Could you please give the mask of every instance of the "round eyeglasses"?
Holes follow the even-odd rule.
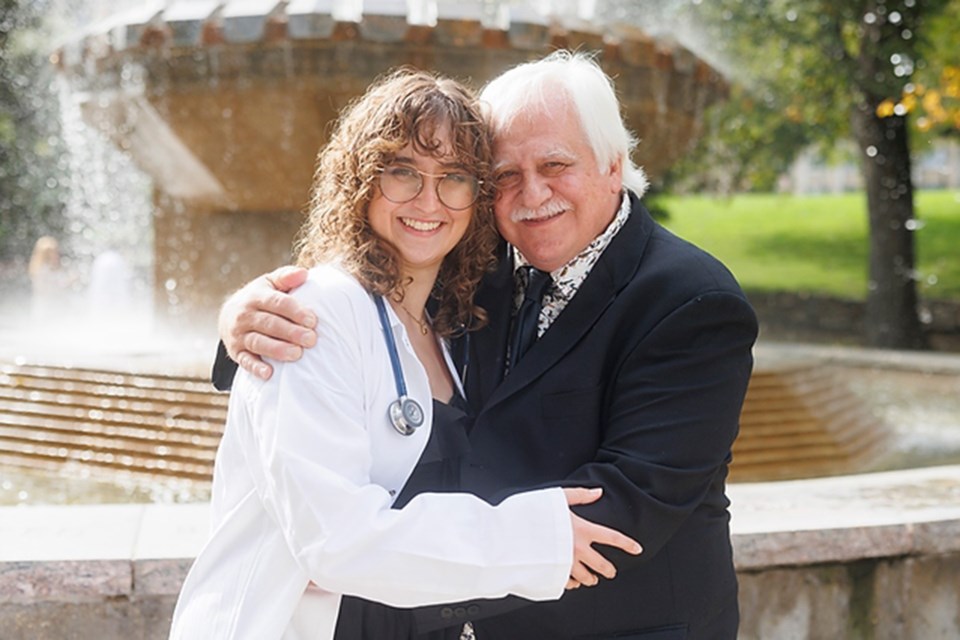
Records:
[[[464,172],[453,172],[441,174],[430,174],[406,165],[389,165],[380,171],[378,182],[380,190],[384,197],[394,203],[405,203],[413,200],[422,192],[424,181],[423,176],[436,179],[435,186],[437,197],[444,206],[450,209],[461,210],[470,207],[478,198],[481,181],[474,176]]]

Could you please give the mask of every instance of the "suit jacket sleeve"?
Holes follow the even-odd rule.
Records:
[[[215,388],[220,391],[230,391],[238,368],[238,364],[231,359],[227,353],[225,346],[222,341],[218,343],[217,352],[211,374],[211,380]]]
[[[626,355],[614,383],[607,418],[602,422],[603,436],[596,458],[566,478],[565,485],[602,486],[605,494],[597,503],[577,508],[584,517],[619,530],[637,539],[645,549],[637,559],[622,554],[616,558],[619,567],[654,556],[683,522],[701,505],[714,483],[724,481],[731,448],[739,428],[739,418],[752,367],[752,348],[757,330],[754,312],[742,295],[721,291],[698,295],[669,314]]]

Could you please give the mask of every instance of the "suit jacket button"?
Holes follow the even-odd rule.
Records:
[[[466,616],[466,609],[463,607],[456,607],[454,610],[454,615],[458,618],[462,618]]]
[[[445,619],[449,619],[453,617],[454,613],[452,607],[443,607],[440,612],[441,618]]]
[[[467,609],[467,613],[472,616],[474,616],[480,613],[480,607],[477,605],[470,605]]]

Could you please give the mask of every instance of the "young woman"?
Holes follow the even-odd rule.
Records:
[[[462,428],[456,420],[463,393],[442,338],[483,322],[483,312],[473,305],[473,292],[491,258],[496,238],[491,215],[492,188],[480,178],[489,172],[490,142],[473,96],[455,82],[418,72],[400,71],[379,82],[345,112],[319,160],[311,213],[299,243],[299,263],[311,268],[309,279],[295,295],[318,315],[318,345],[296,363],[278,364],[268,383],[241,372],[234,385],[224,437],[217,455],[212,502],[213,532],[186,579],[174,617],[171,638],[332,638],[343,593],[403,607],[513,594],[530,599],[556,599],[593,558],[589,542],[600,541],[637,554],[639,546],[630,539],[576,517],[567,506],[596,500],[599,494],[582,489],[547,489],[518,494],[494,507],[466,493],[422,493],[400,509],[392,508],[434,431]],[[387,618],[363,622],[361,635],[372,638],[402,638]],[[438,310],[431,318],[425,308],[432,297]]]

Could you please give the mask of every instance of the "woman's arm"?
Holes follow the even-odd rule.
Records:
[[[276,364],[272,381],[262,384],[245,375],[235,391],[241,395],[248,420],[243,421],[242,444],[262,502],[280,529],[292,553],[311,580],[326,590],[361,596],[401,607],[479,597],[495,597],[513,593],[530,599],[559,598],[570,574],[574,544],[570,514],[563,491],[556,488],[515,495],[495,507],[467,494],[421,494],[402,510],[391,509],[393,498],[388,489],[373,482],[374,464],[372,453],[377,446],[409,447],[412,441],[390,431],[385,416],[381,438],[397,441],[375,442],[363,418],[382,404],[374,396],[373,378],[385,362],[371,362],[371,345],[380,340],[379,327],[365,299],[310,282],[297,293],[306,301],[317,300],[319,349],[310,349],[297,364]],[[400,462],[412,468],[423,445]]]

